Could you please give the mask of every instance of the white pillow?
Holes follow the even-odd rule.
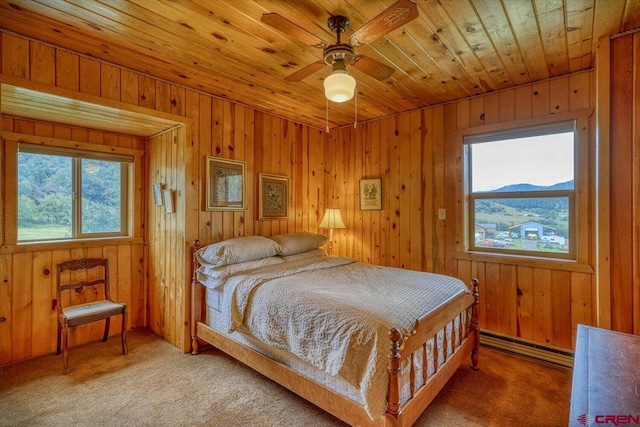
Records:
[[[205,246],[196,252],[196,257],[200,264],[217,267],[274,256],[279,252],[280,248],[276,242],[270,239],[260,236],[247,236],[227,240]]]
[[[280,248],[278,254],[284,256],[297,254],[321,247],[327,243],[329,239],[325,235],[307,232],[300,232],[294,233],[273,236],[269,238],[276,242]]]
[[[282,263],[286,262],[283,258],[278,256],[273,256],[271,257],[237,263],[219,267],[213,267],[206,265],[202,265],[197,269],[196,276],[198,281],[209,288],[214,289],[224,284],[225,279],[229,276],[235,274],[257,268]]]
[[[328,256],[325,250],[321,248],[317,248],[309,251],[303,252],[298,254],[283,256],[280,257],[286,261],[294,261],[313,258],[317,257]]]

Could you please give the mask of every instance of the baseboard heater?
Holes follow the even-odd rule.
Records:
[[[514,338],[496,335],[481,331],[480,338],[480,343],[483,345],[525,356],[562,366],[572,368],[574,360],[573,353],[563,351],[524,341]]]

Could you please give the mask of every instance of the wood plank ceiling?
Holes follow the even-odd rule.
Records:
[[[327,26],[327,18],[332,15],[345,15],[352,21],[343,40],[394,3],[394,0],[128,0],[0,0],[0,28],[166,80],[319,128],[326,127],[326,108],[322,82],[331,70],[327,65],[300,82],[286,82],[284,77],[322,58],[322,50],[311,46],[300,39],[276,30],[261,21],[262,14],[275,12],[330,44],[335,42],[335,36]],[[382,82],[357,70],[350,70],[357,81],[357,116],[360,121],[398,113],[584,70],[594,67],[597,41],[599,37],[634,30],[640,25],[640,0],[415,0],[420,16],[383,37],[356,49],[356,53],[363,54],[395,69],[395,73]],[[340,104],[330,103],[330,128],[354,122],[355,100]]]

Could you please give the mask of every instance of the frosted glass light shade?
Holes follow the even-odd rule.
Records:
[[[333,208],[326,209],[323,217],[319,225],[319,228],[337,229],[341,229],[346,228],[346,226],[343,221],[340,210],[341,209]]]
[[[356,84],[355,78],[349,74],[346,70],[336,69],[329,76],[325,78],[323,83],[326,97],[331,101],[339,103],[347,101],[353,98]]]

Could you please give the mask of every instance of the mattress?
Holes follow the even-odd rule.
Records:
[[[207,323],[212,329],[234,341],[250,348],[288,367],[298,373],[347,398],[359,404],[364,405],[362,394],[358,389],[338,375],[330,375],[293,354],[278,348],[269,346],[252,336],[241,328],[229,334],[227,321],[228,315],[223,304],[223,289],[207,289],[206,293],[207,317]],[[450,355],[452,338],[455,340],[456,348],[460,343],[460,315],[456,317],[437,333],[437,365],[441,366]],[[411,398],[411,386],[410,382],[411,364],[408,359],[402,363],[400,378],[400,391],[401,405]],[[428,378],[434,373],[434,347],[435,339],[430,339],[426,345],[426,362]],[[412,356],[415,371],[422,371],[425,362],[422,349],[418,349]],[[416,389],[423,384],[422,376],[418,375],[414,385]],[[379,398],[386,399],[386,395]],[[447,351],[445,352],[445,339]]]

